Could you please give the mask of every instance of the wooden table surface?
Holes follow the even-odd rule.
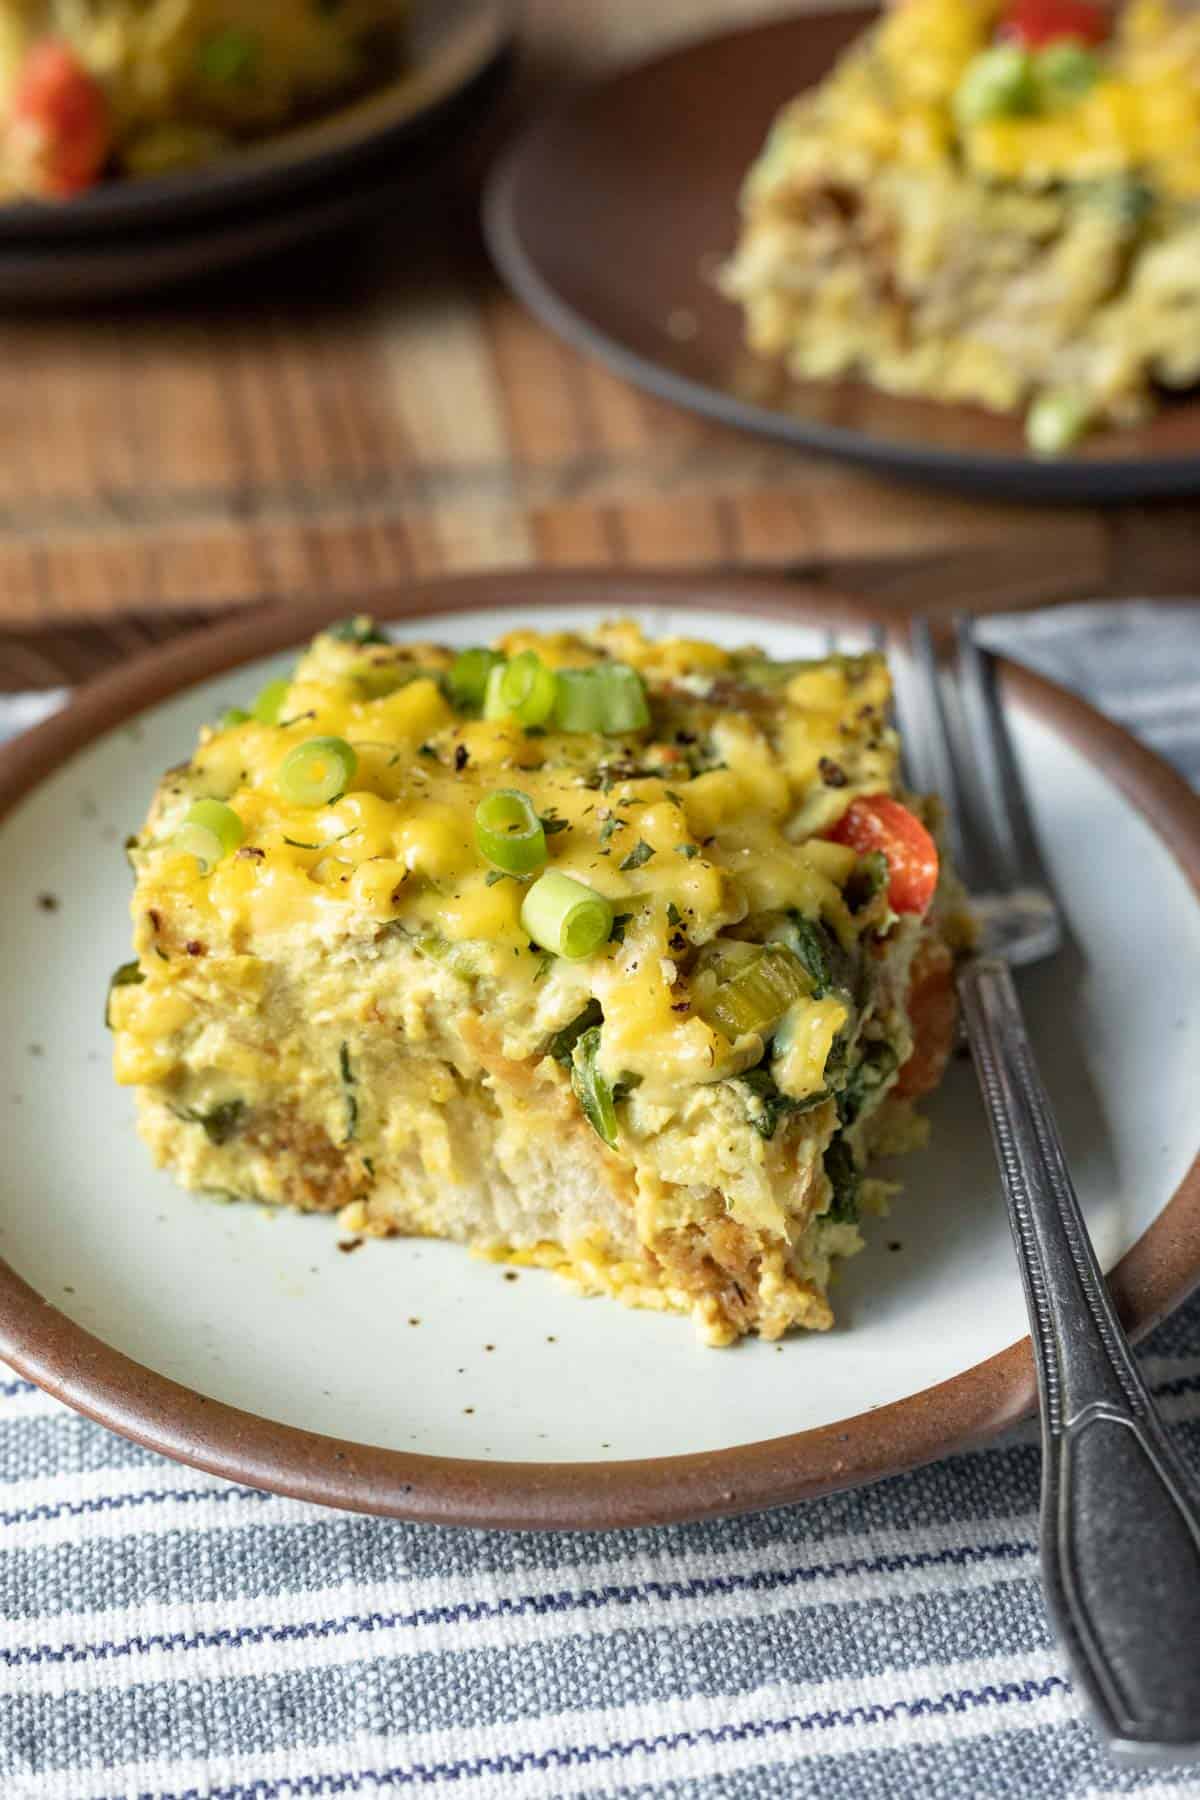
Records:
[[[771,566],[900,601],[984,607],[1099,594],[1193,591],[1198,512],[1191,503],[1141,508],[1040,510],[978,504],[896,485],[702,421],[648,397],[558,343],[503,292],[479,245],[472,178],[425,220],[399,214],[360,234],[173,297],[0,321],[0,687],[72,680],[168,632],[234,609],[324,593],[362,602],[415,574],[526,565]],[[514,116],[562,82],[678,36],[771,10],[767,0],[597,0],[586,5],[530,0],[521,11],[523,59]]]

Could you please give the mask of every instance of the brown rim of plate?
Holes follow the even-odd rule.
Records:
[[[846,46],[879,16],[877,7],[826,7],[722,30],[666,49],[583,87],[532,121],[492,171],[484,198],[484,225],[491,256],[510,287],[536,317],[571,344],[659,397],[742,429],[914,480],[933,482],[993,499],[1099,503],[1200,488],[1200,398],[1171,400],[1141,425],[1091,432],[1071,454],[1039,459],[1025,444],[1023,420],[976,406],[887,393],[861,380],[800,381],[745,348],[740,308],[718,293],[713,273],[735,245],[740,186],[779,108],[824,77]]]
[[[19,1373],[82,1413],[154,1451],[246,1485],[340,1508],[431,1523],[508,1528],[606,1528],[651,1525],[772,1507],[894,1474],[985,1440],[1033,1409],[1035,1386],[1028,1338],[953,1377],[904,1399],[820,1428],[719,1451],[616,1462],[505,1462],[420,1455],[350,1442],[265,1419],[192,1391],[119,1353],[73,1322],[0,1261],[0,1354]],[[262,612],[247,620],[190,634],[83,688],[61,713],[0,750],[0,818],[94,737],[200,681],[256,658],[299,645],[347,608],[323,603]],[[659,603],[744,613],[749,629],[757,616],[834,625],[896,625],[898,615],[808,586],[746,576],[517,572],[418,582],[371,610],[382,620],[406,620],[487,607],[580,604],[613,609]],[[1005,694],[1083,752],[1133,804],[1169,848],[1200,900],[1200,800],[1171,768],[1080,699],[1025,668],[1000,664]],[[1200,1280],[1200,1151],[1175,1194],[1109,1276],[1117,1302],[1130,1332],[1142,1336]]]

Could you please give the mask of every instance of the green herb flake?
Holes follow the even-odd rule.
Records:
[[[171,1108],[175,1115],[186,1122],[200,1125],[210,1143],[216,1146],[223,1146],[240,1130],[247,1109],[244,1100],[236,1098],[218,1104],[208,1109],[181,1107]]]
[[[114,972],[110,980],[106,998],[105,1013],[105,1027],[112,1031],[111,1008],[112,995],[115,989],[143,983],[146,978],[137,961],[133,960],[120,965]]]
[[[627,924],[634,917],[632,913],[614,915],[612,928],[609,941],[620,945],[624,943]]]
[[[327,627],[325,634],[337,641],[359,645],[385,645],[388,641],[369,618],[361,617],[352,617],[337,622]]]
[[[639,839],[636,845],[620,863],[619,868],[622,872],[635,870],[643,866],[656,854],[655,850],[643,840]]]
[[[539,950],[533,945],[533,950],[537,957],[538,965],[532,978],[535,983],[542,981],[553,966],[556,959],[550,951]]]
[[[569,829],[569,822],[554,815],[553,808],[547,814],[539,816],[545,836],[550,836]]]
[[[682,916],[679,910],[673,901],[669,901],[667,908],[667,916],[668,922],[673,928],[682,925]]]
[[[342,1042],[339,1048],[339,1068],[346,1108],[347,1120],[346,1132],[343,1142],[351,1142],[356,1138],[359,1112],[357,1097],[353,1091],[357,1084],[357,1079],[352,1071],[347,1043]]]
[[[699,847],[693,843],[686,843],[675,846],[676,852],[686,859],[690,860],[699,854]]]

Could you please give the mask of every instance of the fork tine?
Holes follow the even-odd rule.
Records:
[[[946,708],[937,654],[928,620],[919,616],[912,620],[909,633],[910,656],[906,659],[906,700],[899,711],[903,736],[916,732],[913,763],[920,776],[917,791],[939,793],[946,808],[946,829],[954,861],[970,887],[979,888],[986,882],[973,838],[967,834],[962,767],[963,759],[954,742],[954,724]]]
[[[987,788],[990,798],[991,835],[1004,864],[1004,880],[1009,888],[1040,887],[1049,891],[1050,886],[1035,835],[1005,716],[996,688],[992,660],[979,644],[973,620],[964,614],[955,619],[958,689],[980,781]]]
[[[906,786],[913,792],[930,792],[939,786],[941,775],[936,749],[937,733],[931,722],[931,711],[923,669],[918,665],[911,629],[905,646],[893,645],[889,661],[893,693],[893,708],[900,737],[902,774]]]

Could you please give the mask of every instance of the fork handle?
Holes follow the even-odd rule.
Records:
[[[1000,959],[980,957],[963,964],[958,980],[968,1035],[994,1139],[1026,1296],[1041,1402],[1043,1453],[1041,1552],[1047,1610],[1110,1749],[1133,1761],[1176,1762],[1200,1755],[1200,1493],[1166,1433],[1121,1328],[1080,1211],[1047,1095],[1035,1063],[1010,970]]]

